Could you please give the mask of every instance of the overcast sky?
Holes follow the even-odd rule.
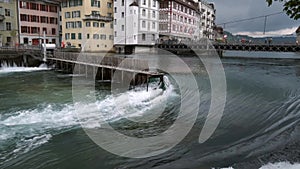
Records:
[[[266,15],[274,13],[281,12],[283,8],[283,4],[278,2],[274,2],[272,6],[268,7],[265,0],[210,0],[210,2],[214,2],[216,6],[217,14],[216,13],[217,18],[216,23],[218,24],[222,23],[236,20],[249,18]],[[267,17],[266,35],[270,35],[277,36],[294,33],[298,26],[300,26],[300,20],[296,21],[291,19],[284,13],[281,14]],[[259,18],[259,19],[231,24],[226,24],[225,30],[229,31],[235,34],[246,34],[254,36],[262,36],[264,28],[264,18]]]

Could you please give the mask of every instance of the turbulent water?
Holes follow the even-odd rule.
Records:
[[[172,149],[160,155],[141,159],[134,159],[116,156],[102,149],[90,139],[82,128],[82,124],[85,128],[101,128],[102,122],[109,121],[117,130],[130,136],[140,137],[156,135],[168,129],[174,121],[178,114],[181,99],[188,99],[194,91],[180,91],[171,77],[166,76],[164,80],[168,84],[165,90],[157,88],[157,82],[152,82],[148,92],[141,86],[121,94],[110,94],[110,86],[106,83],[97,83],[95,87],[96,91],[96,100],[91,104],[96,105],[97,111],[83,106],[84,118],[80,117],[75,112],[75,104],[82,104],[73,100],[72,93],[72,81],[73,75],[67,75],[55,72],[44,66],[37,68],[11,67],[3,64],[0,71],[0,168],[115,168],[212,168],[216,167],[251,168],[285,166],[296,167],[300,165],[289,164],[300,162],[300,136],[299,132],[300,126],[300,61],[294,60],[269,60],[229,58],[222,60],[226,75],[227,85],[227,99],[223,117],[217,129],[209,140],[202,144],[198,144],[198,138],[205,121],[210,105],[210,88],[209,77],[204,73],[194,74],[198,85],[201,103],[199,107],[198,117],[194,126],[185,139]],[[123,118],[136,118],[149,116],[163,106],[164,112],[152,123],[144,125],[129,122]],[[200,66],[196,58],[184,57],[184,61],[197,70]],[[113,100],[117,100],[121,103],[126,101],[127,98],[132,104],[113,105]],[[184,74],[176,74],[182,79],[189,78]],[[122,142],[122,140],[112,140],[112,142]],[[99,122],[99,113],[100,109],[101,117]],[[292,54],[298,57],[300,54]]]

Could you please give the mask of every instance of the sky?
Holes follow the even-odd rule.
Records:
[[[209,0],[209,2],[214,2],[216,7],[216,24],[238,20],[243,19],[251,18],[281,12],[283,8],[283,4],[279,2],[275,2],[269,8],[265,0]],[[249,21],[242,22],[231,24],[226,24],[225,31],[228,31],[234,34],[239,34],[248,35],[256,37],[271,36],[285,36],[288,34],[295,34],[295,30],[300,26],[300,19],[296,21],[288,17],[285,12],[280,14],[267,17],[266,33],[267,34],[263,35],[264,27],[264,17]]]

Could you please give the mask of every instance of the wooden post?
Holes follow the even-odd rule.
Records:
[[[81,67],[79,63],[78,65],[78,73],[80,76],[81,73],[81,69],[80,71]]]
[[[96,77],[96,73],[95,66],[91,67],[93,68],[93,78],[95,81]]]
[[[147,87],[147,91],[148,93],[149,81],[149,77],[148,74],[146,78]]]
[[[86,64],[85,66],[85,76],[87,79],[88,75],[88,69],[87,71],[88,68]]]
[[[135,73],[133,73],[133,88],[135,88]]]
[[[111,78],[110,79],[112,83],[113,81],[113,72],[114,74],[113,69],[111,69]]]
[[[104,70],[103,69],[105,68],[101,67],[101,79],[103,82],[104,78]]]

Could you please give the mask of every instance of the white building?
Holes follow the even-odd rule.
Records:
[[[158,38],[158,28],[159,4],[157,0],[115,0],[114,3],[114,44],[117,52],[120,53],[134,51],[138,47],[149,47],[154,46],[156,41]]]
[[[206,37],[210,39],[214,39],[214,33],[216,11],[214,3],[207,2],[207,1],[202,0],[200,1],[199,2],[199,7],[201,14],[201,27],[200,36],[202,37]]]

